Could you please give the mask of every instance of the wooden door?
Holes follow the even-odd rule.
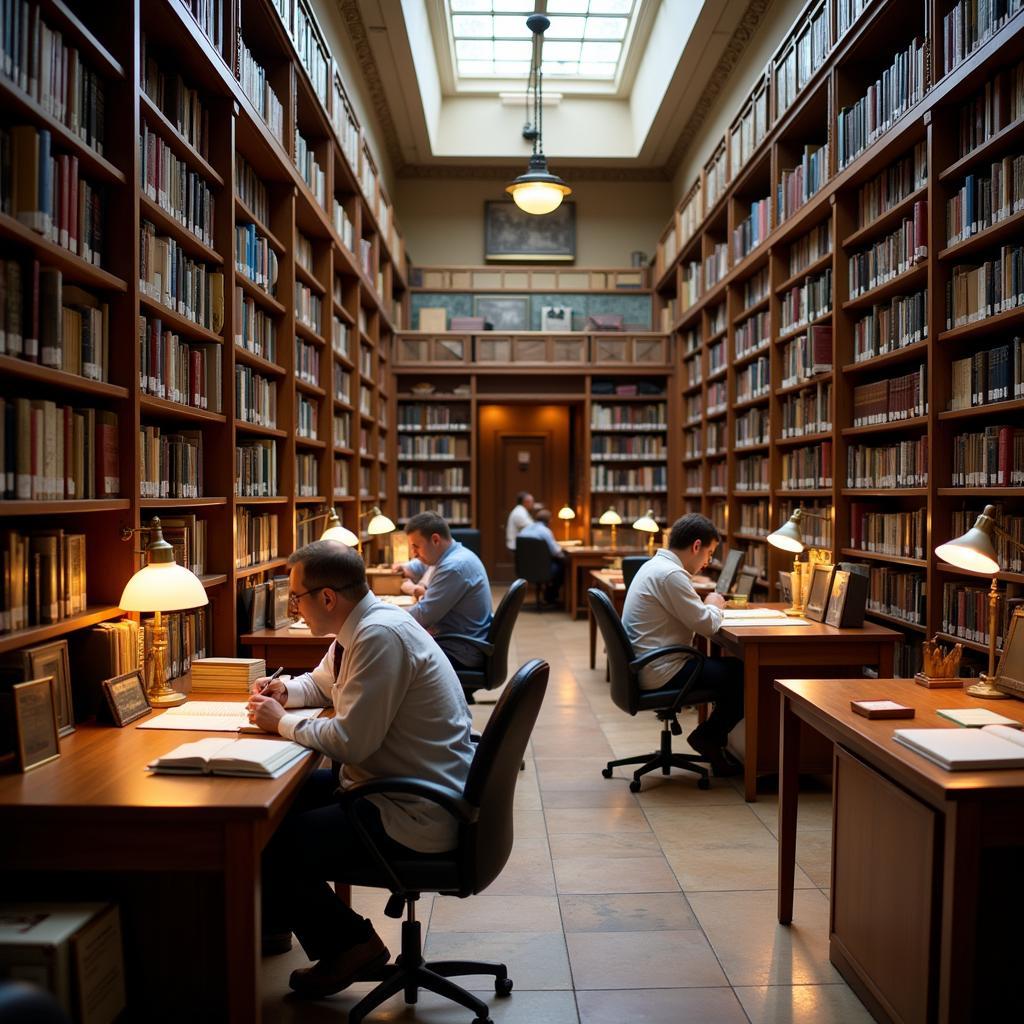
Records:
[[[518,493],[525,490],[533,494],[538,503],[550,508],[554,514],[570,497],[569,468],[570,414],[567,406],[525,405],[481,405],[478,418],[478,452],[479,522],[484,563],[492,580],[504,581],[514,579],[514,560],[505,543],[505,525]],[[551,527],[557,531],[559,524],[556,518]]]

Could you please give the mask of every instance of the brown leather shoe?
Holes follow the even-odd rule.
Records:
[[[391,954],[374,930],[368,939],[337,954],[325,958],[308,968],[294,970],[289,977],[289,987],[301,996],[308,998],[322,998],[343,990],[356,981],[365,973],[385,965]]]

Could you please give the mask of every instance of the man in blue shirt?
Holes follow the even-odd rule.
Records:
[[[565,553],[557,542],[549,525],[552,517],[550,509],[540,508],[534,512],[534,521],[526,526],[520,531],[519,536],[543,539],[547,545],[551,558],[551,568],[552,576],[545,588],[545,600],[549,603],[558,603],[561,586],[564,574]]]
[[[452,538],[449,527],[444,518],[434,512],[421,512],[407,521],[406,530],[411,552],[415,557],[400,567],[406,578],[418,583],[429,567],[433,567],[429,587],[417,604],[407,611],[433,635],[456,634],[486,640],[492,617],[492,596],[486,571],[478,556]],[[456,670],[478,668],[484,661],[484,653],[465,641],[443,640],[439,644]]]

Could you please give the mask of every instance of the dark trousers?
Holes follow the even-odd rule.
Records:
[[[725,746],[729,732],[742,720],[744,713],[743,707],[744,673],[742,660],[731,657],[709,657],[705,659],[701,678],[696,685],[697,690],[714,692],[714,704],[712,712],[704,723],[698,727],[699,735],[708,737],[719,746]],[[688,679],[692,671],[692,664],[687,662],[666,686],[666,688],[678,688]]]
[[[336,954],[367,939],[372,931],[372,923],[355,912],[336,895],[329,882],[363,874],[377,862],[359,839],[337,801],[337,783],[331,770],[315,771],[298,796],[288,814],[264,850],[262,868],[263,932],[293,932],[312,961]],[[431,859],[438,856],[412,851],[387,836],[375,807],[368,803],[362,803],[360,818],[386,858],[394,857]]]
[[[544,584],[545,597],[550,603],[554,603],[557,599],[563,582],[565,571],[564,561],[553,559],[551,562],[551,577],[549,581]]]

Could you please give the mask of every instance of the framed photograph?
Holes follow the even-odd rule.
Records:
[[[269,587],[267,582],[257,584],[253,587],[252,604],[250,619],[250,632],[265,628],[267,617],[267,600]]]
[[[824,622],[837,628],[842,627],[844,609],[849,588],[850,572],[836,569],[833,575],[831,590]]]
[[[16,684],[12,687],[18,764],[19,770],[25,772],[54,760],[60,756],[55,678],[48,676]]]
[[[285,576],[274,578],[267,594],[267,628],[277,629],[291,624],[293,619],[288,610],[288,595],[289,579]]]
[[[474,316],[482,317],[486,323],[491,324],[493,330],[503,332],[530,330],[530,320],[529,297],[525,295],[476,295],[473,299],[473,310]]]
[[[484,220],[485,224],[484,255],[487,261],[526,262],[571,262],[575,259],[576,233],[575,203],[566,200],[554,211],[543,216],[528,214],[519,209],[511,199],[485,202]]]
[[[141,670],[135,670],[102,682],[102,686],[115,726],[123,727],[150,713],[151,707],[146,696],[143,677]]]
[[[819,622],[823,621],[829,598],[834,567],[830,564],[816,563],[812,567],[810,582],[804,612],[806,618]]]
[[[1004,649],[998,665],[993,685],[1004,692],[1020,698],[1024,698],[1024,607],[1018,607],[1011,616],[1004,645]]]
[[[63,737],[74,731],[74,720],[67,640],[58,640],[26,649],[22,651],[24,677],[31,680],[49,676],[54,679],[56,708],[59,736]]]
[[[786,571],[778,571],[778,579],[780,595],[780,599],[792,605],[792,580],[791,573]]]
[[[744,551],[732,547],[727,554],[715,586],[715,592],[722,595],[729,593],[744,558]]]
[[[733,592],[733,596],[747,597],[749,599],[752,595],[753,589],[758,576],[757,571],[744,570],[740,572]]]

